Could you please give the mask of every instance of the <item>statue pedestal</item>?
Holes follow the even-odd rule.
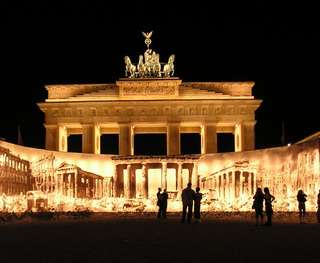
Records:
[[[177,99],[179,96],[179,86],[183,82],[179,78],[173,77],[168,78],[122,78],[118,81],[116,81],[117,86],[119,86],[119,99],[124,100],[130,99],[131,100],[142,100],[173,99]]]

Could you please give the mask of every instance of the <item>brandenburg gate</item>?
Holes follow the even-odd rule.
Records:
[[[174,55],[170,56],[168,63],[160,63],[159,55],[150,49],[151,39],[151,33],[144,34],[148,49],[144,54],[139,56],[139,64],[131,63],[129,56],[125,57],[126,68],[125,73],[126,77],[111,84],[83,84],[61,85],[45,85],[49,97],[38,105],[45,114],[46,142],[46,149],[68,152],[68,135],[82,134],[82,153],[100,154],[100,137],[104,134],[119,134],[119,155],[134,155],[134,134],[166,134],[167,155],[180,155],[180,133],[199,133],[201,137],[201,154],[217,152],[217,133],[234,133],[235,151],[254,150],[254,138],[255,110],[260,106],[261,100],[256,100],[252,94],[253,82],[184,82],[174,75]]]

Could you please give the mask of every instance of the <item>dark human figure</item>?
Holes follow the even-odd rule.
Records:
[[[264,188],[265,204],[265,208],[267,216],[267,222],[263,225],[266,226],[272,226],[272,214],[273,216],[272,202],[274,201],[275,197],[272,195],[271,195],[268,187],[266,187]]]
[[[318,224],[320,224],[320,189],[319,192],[317,196],[317,214]]]
[[[300,224],[305,224],[304,220],[306,211],[305,204],[305,202],[308,200],[306,199],[307,195],[302,191],[304,190],[299,190],[297,196],[298,205],[299,211],[299,216]]]
[[[163,189],[159,188],[158,187],[157,198],[157,206],[159,207],[158,211],[157,218],[161,218],[162,212],[162,206],[163,208],[162,201],[162,197],[161,190]]]
[[[193,202],[195,199],[195,193],[193,189],[191,188],[192,184],[190,183],[188,183],[186,188],[182,191],[181,198],[182,196],[183,209],[182,214],[182,218],[181,222],[184,223],[185,223],[186,213],[187,215],[187,210],[188,208],[187,222],[190,223],[191,221],[192,216]]]
[[[201,216],[200,212],[201,200],[203,195],[204,194],[200,193],[200,187],[196,187],[196,191],[194,205],[194,216],[196,220],[195,223],[201,223]]]
[[[162,197],[162,218],[166,218],[167,206],[168,194],[166,190],[167,189],[164,189],[162,195],[161,193]]]
[[[256,226],[258,226],[259,217],[260,217],[261,223],[262,226],[263,222],[263,217],[264,219],[263,212],[263,202],[265,197],[263,193],[261,188],[259,187],[258,187],[254,196],[253,197],[254,200],[253,207],[255,209],[256,221]]]

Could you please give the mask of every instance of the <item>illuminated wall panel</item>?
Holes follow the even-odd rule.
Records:
[[[252,199],[257,187],[268,187],[276,199],[274,203],[274,211],[297,211],[296,193],[301,188],[308,196],[307,211],[316,211],[316,197],[320,189],[319,142],[318,138],[299,144],[294,144],[290,146],[251,151],[194,155],[158,156],[129,156],[107,155],[62,152],[29,148],[0,141],[0,211],[9,211],[22,212],[26,210],[39,211],[39,207],[30,205],[32,197],[35,205],[37,198],[47,200],[46,209],[53,209],[57,211],[71,211],[81,208],[96,211],[123,211],[129,207],[132,211],[136,211],[135,206],[142,203],[143,211],[157,211],[156,198],[157,189],[166,187],[169,194],[169,211],[181,211],[181,193],[189,181],[194,189],[199,185],[204,196],[202,211],[244,211],[251,210]]]
[[[158,193],[158,188],[161,187],[161,169],[149,169],[148,172],[148,190],[149,196],[150,198],[155,197],[156,197],[157,191]]]
[[[172,168],[168,168],[167,171],[167,191],[176,191],[176,170]]]

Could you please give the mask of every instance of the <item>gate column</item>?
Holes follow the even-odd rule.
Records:
[[[131,123],[118,123],[119,127],[119,155],[133,155],[134,153],[133,148],[134,150],[133,139],[133,131]]]
[[[180,122],[168,122],[167,125],[167,155],[180,155]]]

